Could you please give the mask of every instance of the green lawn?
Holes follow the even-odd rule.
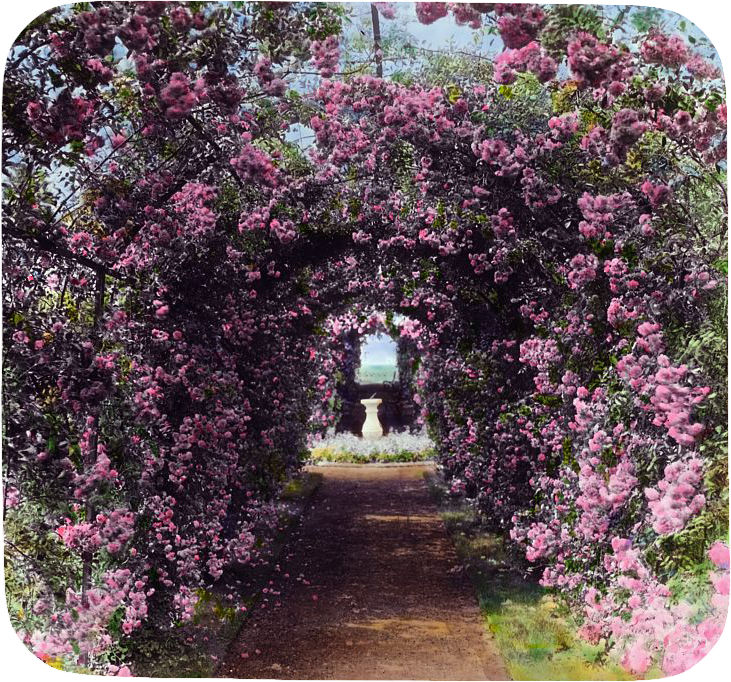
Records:
[[[360,367],[357,372],[357,381],[362,384],[392,382],[398,380],[398,372],[395,366],[391,364],[368,364]]]

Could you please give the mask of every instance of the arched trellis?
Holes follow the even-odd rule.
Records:
[[[317,66],[326,72],[334,59],[322,42],[339,27],[328,7],[210,7],[194,15],[180,5],[108,3],[97,8],[52,11],[21,34],[6,75],[5,162],[15,180],[4,211],[6,476],[17,506],[44,500],[37,537],[60,539],[43,547],[68,570],[61,583],[77,587],[64,598],[53,575],[42,576],[59,622],[78,614],[73,632],[23,636],[38,653],[71,656],[71,638],[92,659],[104,646],[94,626],[124,600],[124,627],[133,635],[144,619],[161,626],[193,612],[197,591],[217,584],[227,564],[263,561],[256,540],[273,524],[269,502],[301,460],[308,428],[328,426],[335,356],[325,320],[340,310],[374,304],[414,319],[408,335],[422,357],[419,380],[425,418],[435,434],[445,470],[516,543],[550,584],[583,606],[591,637],[608,632],[594,589],[608,586],[607,614],[623,608],[615,555],[644,570],[643,595],[658,593],[680,536],[702,558],[724,519],[677,537],[701,511],[702,470],[723,489],[720,437],[702,425],[724,424],[722,374],[709,359],[691,368],[682,362],[691,328],[707,325],[715,310],[724,246],[715,231],[726,193],[715,165],[725,140],[725,106],[708,68],[661,34],[643,35],[640,49],[619,49],[581,31],[552,42],[548,28],[568,21],[560,11],[543,25],[542,10],[484,6],[507,37],[517,23],[537,42],[507,50],[494,70],[501,86],[463,80],[457,86],[405,85],[367,76],[323,81],[305,98],[282,91],[286,60],[304,58],[303,37],[312,42]],[[688,480],[687,513],[666,515],[658,501],[680,470]],[[317,138],[310,158],[283,139],[283,124],[308,123]],[[135,66],[133,75],[113,73],[104,63],[118,35]],[[572,84],[553,81],[555,61],[567,40]],[[68,195],[43,184],[44,171],[70,183]],[[419,13],[431,22],[449,7],[437,2]],[[89,610],[90,591],[106,607]],[[698,103],[691,117],[683,102]]]

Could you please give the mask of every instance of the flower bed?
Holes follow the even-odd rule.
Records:
[[[392,432],[380,439],[370,440],[348,433],[335,434],[332,430],[320,438],[314,439],[310,449],[310,458],[314,463],[337,462],[363,463],[368,462],[409,462],[433,460],[435,456],[434,443],[426,433]]]

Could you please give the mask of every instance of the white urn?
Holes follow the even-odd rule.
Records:
[[[378,417],[378,406],[382,403],[382,399],[374,398],[364,399],[360,401],[366,410],[366,417],[362,429],[362,434],[364,439],[377,439],[383,437],[383,430]]]

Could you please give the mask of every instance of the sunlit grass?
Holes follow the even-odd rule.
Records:
[[[293,478],[285,485],[280,495],[280,500],[289,501],[307,499],[319,485],[322,479],[322,475],[309,473],[309,474]]]

